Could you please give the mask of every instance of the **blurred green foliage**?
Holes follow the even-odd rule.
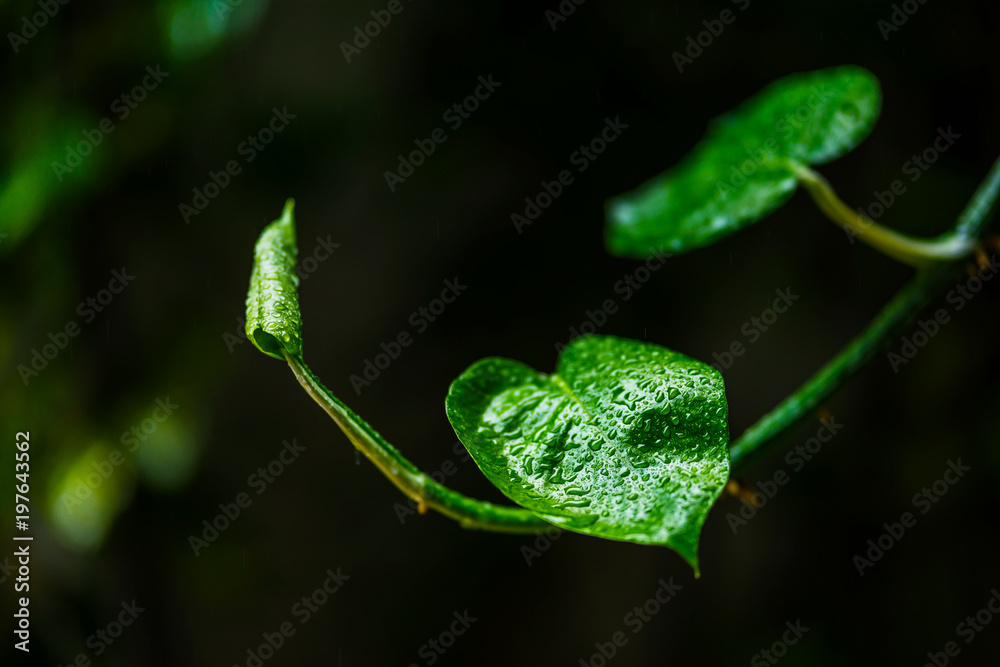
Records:
[[[65,547],[88,551],[99,550],[117,516],[128,507],[139,482],[158,492],[178,491],[193,477],[199,454],[200,415],[193,405],[166,420],[133,451],[120,444],[117,430],[122,424],[143,423],[150,406],[127,398],[122,406],[101,414],[75,396],[85,396],[94,379],[92,362],[62,363],[75,354],[72,341],[51,360],[44,347],[52,344],[42,331],[70,313],[81,324],[69,296],[80,292],[69,221],[86,216],[87,196],[97,188],[108,188],[140,159],[159,149],[169,136],[167,127],[175,115],[168,106],[179,99],[178,92],[146,90],[150,101],[136,117],[128,118],[138,104],[116,97],[109,109],[84,103],[75,87],[63,86],[59,72],[44,68],[45,59],[68,47],[83,61],[74,64],[87,81],[97,81],[97,66],[129,71],[130,80],[141,80],[148,62],[165,63],[167,70],[191,65],[240,35],[247,35],[264,18],[267,0],[182,0],[158,3],[152,8],[127,8],[88,15],[82,25],[51,18],[33,33],[25,25],[39,9],[31,2],[5,3],[2,15],[5,25],[19,25],[28,42],[16,45],[17,65],[2,76],[9,95],[0,115],[4,127],[16,129],[0,134],[0,258],[20,252],[31,234],[45,235],[48,242],[32,245],[16,264],[29,270],[18,275],[18,287],[0,301],[0,362],[8,376],[0,389],[0,431],[10,432],[43,422],[52,427],[32,453],[32,489],[40,500],[35,507]],[[168,370],[152,362],[147,379],[152,387],[163,381]],[[115,453],[124,461],[106,479],[99,471]],[[192,362],[188,382],[211,371]],[[12,478],[6,474],[0,482],[0,493],[9,491]],[[4,503],[4,522],[11,518],[10,508]],[[77,9],[58,6],[64,15]]]
[[[909,272],[858,246],[795,197],[777,215],[716,246],[671,260],[627,302],[612,287],[637,265],[608,257],[601,241],[602,202],[682,158],[703,133],[705,121],[780,75],[852,61],[872,70],[886,87],[886,118],[855,152],[824,170],[846,201],[865,206],[942,127],[952,123],[963,138],[886,215],[885,224],[926,235],[946,228],[996,154],[995,9],[927,3],[887,45],[874,26],[890,9],[856,0],[843,6],[755,3],[680,76],[670,55],[720,11],[717,3],[585,3],[553,32],[540,6],[414,2],[348,65],[339,46],[385,2],[267,3],[70,1],[15,53],[6,35],[39,10],[37,0],[1,0],[0,108],[0,435],[32,429],[32,526],[39,552],[31,598],[38,630],[35,664],[68,664],[125,601],[137,596],[150,612],[99,660],[102,665],[233,664],[327,568],[342,565],[358,582],[284,648],[276,664],[407,664],[452,610],[468,606],[491,611],[446,658],[454,664],[574,663],[665,576],[689,576],[674,555],[566,534],[528,568],[519,549],[530,541],[461,531],[441,517],[396,518],[397,491],[364,466],[297,389],[287,369],[222,336],[239,330],[253,240],[288,195],[311,203],[298,223],[306,253],[318,236],[343,245],[303,283],[311,362],[336,391],[350,395],[349,378],[454,274],[468,279],[475,296],[443,316],[353,406],[426,470],[458,462],[448,484],[489,499],[489,482],[451,449],[455,436],[440,408],[449,382],[473,360],[493,352],[549,369],[555,344],[608,297],[620,307],[601,332],[664,343],[706,360],[740,337],[740,324],[786,284],[802,290],[803,301],[725,375],[734,430],[751,423],[859,330]],[[885,364],[872,369],[832,406],[846,432],[738,537],[712,515],[705,526],[704,575],[615,660],[620,666],[672,662],[736,664],[760,648],[793,612],[822,620],[799,649],[807,664],[891,663],[973,610],[995,571],[996,507],[996,298],[984,292],[898,376]],[[974,473],[873,577],[851,578],[850,553],[939,471],[944,459],[974,453]],[[521,236],[508,221],[606,117],[619,114],[631,129]],[[308,464],[291,470],[198,558],[185,541],[293,436],[307,447]],[[187,227],[177,209],[283,104],[300,118]],[[504,85],[393,195],[382,175],[490,72]],[[138,279],[90,322],[76,311],[124,264]],[[124,119],[110,106],[158,65],[171,75]],[[86,503],[69,507],[64,496],[118,450],[124,460]],[[60,182],[54,167],[106,118],[115,129]],[[71,321],[82,330],[25,385],[20,372]],[[181,406],[134,450],[123,439],[168,396]],[[0,466],[0,494],[11,497],[11,460]],[[0,521],[10,526],[10,503],[3,502]],[[970,651],[991,649],[986,635]],[[721,626],[731,640],[711,641]]]

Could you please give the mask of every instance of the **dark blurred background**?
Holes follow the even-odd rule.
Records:
[[[747,349],[725,372],[734,437],[803,381],[864,326],[912,273],[831,226],[801,192],[769,219],[711,248],[671,259],[626,299],[614,286],[641,263],[609,257],[603,246],[603,202],[660,172],[690,150],[711,118],[787,73],[849,63],[870,68],[884,85],[884,111],[872,135],[851,154],[820,169],[852,205],[867,206],[897,178],[908,185],[880,222],[916,235],[933,235],[948,228],[1000,150],[1000,71],[996,66],[1000,12],[994,3],[926,2],[889,33],[891,2],[585,2],[551,28],[559,5],[401,1],[402,11],[347,62],[342,45],[389,3],[166,0],[150,3],[0,1],[3,52],[0,151],[0,423],[5,445],[0,490],[12,497],[14,433],[31,431],[31,654],[13,650],[14,558],[3,562],[5,664],[254,665],[263,637],[289,621],[296,631],[264,665],[599,665],[618,630],[627,638],[608,665],[759,664],[790,621],[810,628],[781,659],[788,665],[921,664],[952,640],[962,647],[956,665],[992,665],[1000,645],[1000,622],[985,626],[968,645],[956,628],[999,588],[998,290],[992,283],[958,311],[942,295],[922,317],[944,307],[953,317],[897,374],[883,355],[825,406],[844,428],[794,474],[784,455],[817,433],[818,417],[793,430],[741,481],[752,487],[784,469],[792,479],[734,535],[727,518],[742,506],[725,497],[708,518],[701,547],[701,580],[673,552],[567,534],[553,540],[465,531],[440,515],[410,516],[406,499],[366,462],[301,390],[286,366],[261,354],[239,336],[254,240],[295,196],[304,279],[301,289],[306,360],[331,388],[416,463],[469,495],[504,502],[473,464],[457,454],[442,403],[450,381],[482,356],[503,355],[549,371],[556,349],[609,298],[617,307],[598,331],[656,342],[708,361],[739,340]],[[918,514],[917,524],[860,577],[853,559],[907,510]],[[510,221],[562,169],[574,169],[575,181],[521,234]],[[448,139],[392,192],[383,175],[438,127]],[[405,330],[415,340],[358,395],[350,379]],[[751,345],[741,329],[788,287],[800,300]],[[971,469],[924,515],[911,499],[959,459]],[[598,135],[608,117],[629,127],[580,174],[570,155]],[[961,137],[912,183],[903,165],[949,127]],[[726,8],[736,16],[680,73],[673,57]],[[191,541],[243,492],[252,503],[196,555]],[[469,288],[421,331],[410,315],[439,296],[447,278]],[[481,75],[501,84],[456,129],[443,114],[475,91]],[[682,589],[637,631],[626,616],[672,579]],[[301,602],[338,569],[350,579],[303,623]],[[234,159],[240,171],[194,215],[181,212]],[[262,489],[259,475],[293,439],[304,450]],[[259,150],[246,142],[268,126],[276,110],[295,116]],[[119,636],[113,624],[133,601],[144,610]],[[477,618],[459,637],[449,635],[455,612]],[[134,276],[118,294],[107,290],[116,270]],[[0,520],[12,527],[14,506],[5,499]]]

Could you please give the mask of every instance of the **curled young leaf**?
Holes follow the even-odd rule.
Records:
[[[652,247],[682,253],[714,242],[759,219],[785,202],[797,187],[797,168],[828,162],[850,151],[870,133],[881,109],[881,93],[877,79],[865,69],[852,65],[787,76],[778,80],[730,112],[712,121],[705,138],[676,166],[633,191],[609,201],[607,208],[606,243],[611,254],[644,258]]]
[[[302,348],[301,330],[302,326],[297,293],[298,277],[294,270],[298,251],[296,242],[293,210],[294,200],[288,199],[281,217],[268,225],[261,234],[255,246],[253,267],[246,302],[246,332],[249,339],[260,351],[270,356],[284,360],[283,350],[295,356],[300,356]]]
[[[301,319],[297,292],[298,278],[295,272],[297,249],[293,214],[294,200],[288,199],[281,217],[267,226],[258,239],[247,298],[246,331],[249,338],[261,352],[287,362],[304,390],[326,411],[355,447],[361,452],[391,481],[411,499],[418,500],[423,508],[431,508],[458,521],[462,526],[515,533],[536,532],[548,525],[538,517],[522,508],[501,506],[473,499],[446,487],[431,476],[424,474],[326,387],[305,363],[302,357]]]
[[[721,374],[707,364],[655,345],[609,336],[587,336],[577,339],[562,351],[555,374],[546,375],[518,362],[500,358],[485,358],[469,368],[452,384],[446,400],[448,419],[482,471],[508,498],[557,526],[589,535],[644,544],[669,546],[698,570],[697,543],[706,514],[724,489],[729,473],[727,406]]]

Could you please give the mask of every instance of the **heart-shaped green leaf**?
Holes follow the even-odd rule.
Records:
[[[697,542],[707,513],[726,485],[729,473],[727,406],[721,374],[707,364],[655,345],[609,336],[580,337],[562,350],[555,373],[548,376],[518,362],[500,358],[485,358],[469,368],[452,384],[446,400],[447,417],[482,471],[507,497],[555,525],[584,534],[625,541],[668,546],[685,558],[697,572]]]
[[[850,151],[869,134],[881,110],[881,94],[877,79],[869,71],[852,65],[782,77],[735,109],[711,122],[706,137],[676,166],[630,193],[611,200],[607,207],[606,242],[611,254],[644,258],[654,249],[681,253],[711,243],[762,217],[785,202],[797,188],[796,167],[828,162]]]
[[[301,355],[302,343],[301,332],[302,326],[297,293],[298,277],[294,270],[297,256],[297,247],[293,212],[294,200],[288,199],[281,217],[268,225],[259,237],[255,247],[254,262],[246,302],[246,332],[248,337],[259,350],[270,356],[284,360],[283,349],[295,356]]]

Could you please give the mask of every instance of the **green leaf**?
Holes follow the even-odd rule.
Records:
[[[301,355],[302,345],[301,330],[302,326],[297,293],[298,277],[294,271],[297,255],[297,247],[293,212],[294,200],[288,199],[281,217],[268,225],[261,234],[255,247],[254,262],[246,302],[246,333],[253,344],[261,351],[270,356],[284,360],[284,350],[295,356]]]
[[[452,385],[446,400],[448,419],[482,471],[507,497],[555,525],[584,534],[638,543],[669,546],[697,569],[697,542],[707,513],[724,488],[729,476],[727,406],[721,374],[709,365],[656,345],[608,336],[581,337],[562,350],[555,373],[548,376],[518,362],[501,358],[486,358],[469,367]]]
[[[636,190],[608,202],[606,240],[609,251],[617,255],[644,258],[653,250],[683,252],[712,243],[763,217],[789,199],[797,187],[796,168],[828,162],[850,151],[869,134],[880,112],[881,96],[878,81],[869,71],[852,65],[806,73],[795,74],[778,80],[735,109],[711,122],[706,137],[677,165]]]
[[[546,526],[545,522],[530,512],[516,507],[499,506],[473,499],[446,487],[431,476],[424,474],[326,387],[305,363],[302,357],[301,319],[297,294],[298,277],[295,272],[297,249],[293,216],[294,200],[288,199],[281,218],[266,226],[258,240],[247,298],[246,331],[249,338],[261,352],[287,362],[304,390],[323,408],[357,449],[361,452],[391,481],[411,499],[419,501],[421,509],[431,508],[457,521],[464,527],[516,533],[537,532]]]

